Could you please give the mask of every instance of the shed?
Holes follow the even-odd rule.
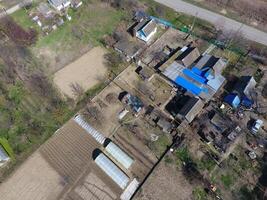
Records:
[[[172,123],[163,118],[160,118],[157,123],[157,124],[161,129],[162,127],[163,132],[168,133],[170,133],[172,131],[173,127]]]
[[[234,108],[236,108],[240,105],[241,101],[238,95],[236,94],[231,94],[227,95],[224,99],[224,103],[225,102]]]
[[[195,59],[196,61],[197,59],[200,55],[200,54],[197,48],[195,47],[185,47],[181,49],[181,53],[182,52],[176,59],[177,62],[181,62],[185,67],[189,67],[190,65],[194,63]]]

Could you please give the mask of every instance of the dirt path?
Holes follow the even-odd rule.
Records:
[[[107,71],[106,67],[104,64],[104,57],[106,50],[100,47],[95,47],[87,53],[54,74],[54,82],[63,94],[69,97],[74,99],[76,98],[75,91],[79,90],[83,90],[85,91],[89,89],[95,85],[100,82],[100,80],[104,78]]]

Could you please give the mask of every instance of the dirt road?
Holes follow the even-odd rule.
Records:
[[[224,22],[224,28],[228,30],[238,31],[242,32],[243,36],[250,40],[260,43],[264,45],[267,45],[267,33],[264,32],[231,19],[210,11],[185,2],[181,0],[154,0],[169,7],[179,12],[185,13],[191,15],[197,16],[197,17],[210,22],[215,25],[219,22],[221,23]]]

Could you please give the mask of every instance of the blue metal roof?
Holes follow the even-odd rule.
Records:
[[[182,77],[178,76],[175,80],[175,83],[180,86],[181,86],[192,93],[196,95],[198,95],[203,91],[202,88],[201,88],[187,80]]]
[[[205,73],[204,72],[198,68],[197,67],[193,67],[192,69],[192,73],[193,72],[198,75],[201,76]]]
[[[224,101],[233,107],[236,108],[240,105],[241,101],[237,94],[231,94],[227,95],[224,99]]]
[[[185,75],[200,83],[205,84],[206,84],[207,80],[208,79],[204,78],[201,76],[192,72],[192,71],[188,69],[184,69],[183,72]]]

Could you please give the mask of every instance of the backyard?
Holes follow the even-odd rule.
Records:
[[[40,28],[33,21],[28,14],[32,8],[28,10],[20,10],[11,15],[16,22],[25,28],[35,28],[39,33],[39,37],[36,44],[31,49],[34,55],[41,60],[46,67],[49,73],[54,73],[69,63],[75,60],[95,46],[102,45],[103,36],[111,34],[116,27],[125,16],[124,11],[114,9],[107,4],[103,4],[95,0],[94,1],[86,2],[77,10],[69,10],[68,14],[72,17],[71,21],[66,20],[64,24],[47,35],[42,35]]]

